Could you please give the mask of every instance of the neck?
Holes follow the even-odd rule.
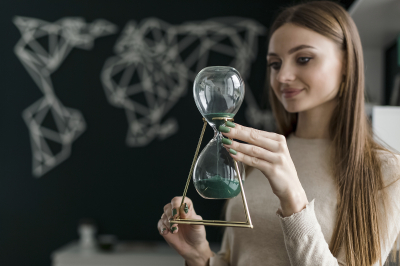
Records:
[[[329,125],[334,110],[337,104],[337,100],[333,100],[323,104],[312,109],[301,112],[298,113],[298,117],[296,130],[295,135],[300,138],[311,139],[330,139]]]

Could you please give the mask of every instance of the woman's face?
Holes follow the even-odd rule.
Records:
[[[271,37],[269,44],[269,48],[267,58],[267,63],[270,68],[270,79],[271,85],[275,94],[288,112],[293,113],[305,111],[321,105],[328,102],[336,101],[336,97],[345,72],[342,63],[344,56],[344,52],[338,48],[336,43],[324,36],[311,30],[291,24],[287,23],[276,30]],[[284,92],[289,89],[302,90],[296,95]]]

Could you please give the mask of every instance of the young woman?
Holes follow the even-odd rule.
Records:
[[[238,125],[220,128],[224,136],[246,142],[245,144],[234,141],[225,145],[235,159],[251,167],[244,186],[254,229],[225,228],[221,250],[216,254],[211,252],[203,225],[173,225],[170,229],[168,220],[179,213],[184,218],[202,219],[195,211],[191,200],[186,197],[184,207],[180,209],[181,197],[176,197],[164,207],[164,212],[158,224],[158,230],[165,240],[185,258],[187,265],[308,265],[349,265],[354,266],[380,265],[384,263],[400,230],[400,155],[395,154],[373,140],[370,123],[364,109],[364,66],[362,48],[358,32],[352,19],[340,5],[329,1],[316,1],[293,6],[283,10],[275,20],[269,32],[268,64],[269,98],[277,122],[279,134],[257,130]],[[240,196],[227,201],[226,220],[243,220],[243,206]]]

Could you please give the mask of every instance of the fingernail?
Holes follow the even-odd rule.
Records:
[[[178,228],[176,227],[172,227],[171,229],[171,233],[172,233]]]
[[[225,123],[226,125],[227,126],[234,128],[235,126],[236,125],[232,122],[228,121]]]
[[[184,212],[187,214],[189,210],[187,203],[183,204],[185,205],[184,208]]]
[[[229,145],[233,144],[232,143],[232,141],[231,140],[226,138],[222,138],[222,143]]]
[[[163,234],[166,229],[167,228],[163,228],[161,232]]]
[[[230,132],[230,128],[225,127],[221,125],[222,126],[219,126],[218,130],[225,133],[229,133]]]
[[[173,216],[175,216],[177,214],[177,210],[174,208],[172,211]]]
[[[230,149],[229,152],[232,154],[236,155],[237,153],[234,149]]]

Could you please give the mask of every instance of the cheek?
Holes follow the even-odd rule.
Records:
[[[274,90],[278,90],[280,85],[279,81],[277,79],[277,73],[280,73],[276,70],[271,70],[270,75],[270,84]]]
[[[305,85],[310,89],[312,94],[317,94],[322,96],[325,95],[331,95],[337,86],[337,78],[338,74],[335,68],[333,68],[331,64],[321,63],[323,64],[316,64],[312,67],[305,69],[301,74],[302,80]]]
[[[280,85],[278,81],[277,82],[275,74],[271,72],[270,79],[270,85],[273,90],[274,93],[279,99],[280,97],[279,93],[278,95],[279,89],[279,85]]]

